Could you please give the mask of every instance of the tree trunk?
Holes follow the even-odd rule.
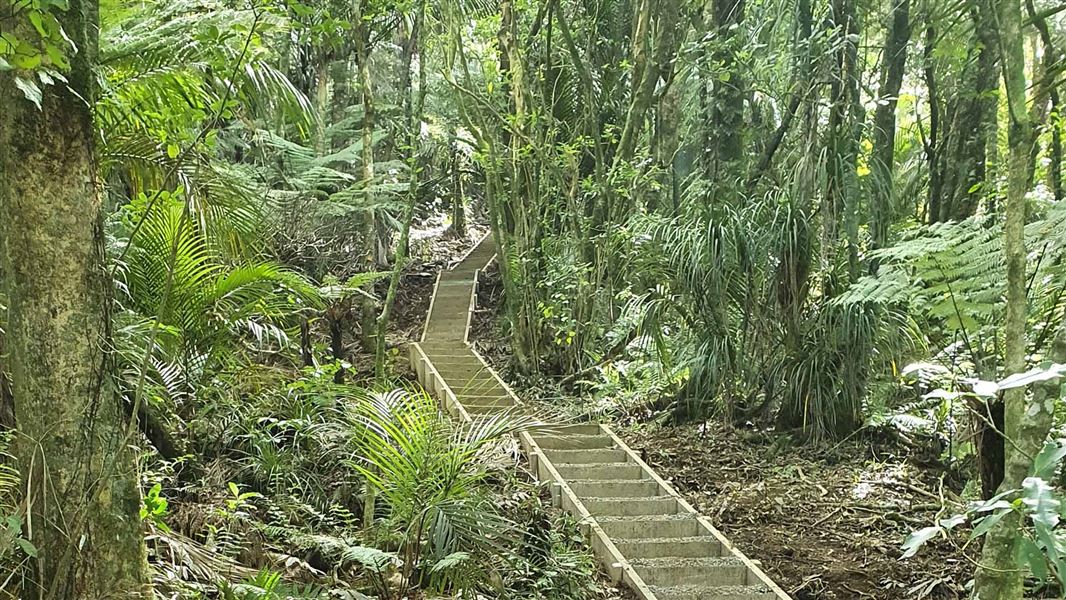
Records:
[[[858,278],[858,208],[859,198],[856,168],[863,110],[858,90],[857,51],[859,28],[854,0],[834,0],[832,4],[833,15],[837,25],[835,67],[831,89],[827,159],[831,162],[827,167],[827,191],[823,208],[823,250],[826,264],[831,268],[835,260],[835,249],[837,245],[839,226],[843,224],[847,241],[849,278],[852,282]],[[837,285],[830,284],[825,291],[827,296],[835,295]]]
[[[936,32],[928,0],[924,9],[925,27],[923,49],[923,75],[927,90],[929,107],[929,129],[928,134],[923,141],[927,167],[929,171],[925,220],[930,223],[939,222],[942,198],[942,177],[940,171],[941,162],[940,158],[941,152],[940,136],[942,107],[935,72],[934,58],[936,38]]]
[[[324,57],[321,63],[316,81],[316,91],[315,98],[317,119],[314,137],[314,149],[317,156],[322,157],[330,153],[331,149],[328,134],[328,126],[327,117],[330,113],[329,106],[330,95],[329,90],[329,68],[328,63]]]
[[[356,0],[353,18],[355,23],[354,42],[364,114],[362,123],[360,183],[363,206],[361,239],[364,246],[363,257],[358,263],[362,271],[370,271],[376,266],[380,268],[387,262],[387,250],[383,248],[383,234],[375,212],[371,210],[375,163],[373,140],[376,122],[376,116],[370,67],[370,27],[363,14],[363,0]],[[369,297],[360,295],[358,312],[361,326],[363,348],[371,353],[376,351],[375,341],[377,314],[373,300]]]
[[[0,327],[0,432],[12,430],[16,427],[14,407],[14,398],[11,391],[10,376],[7,355],[5,348],[4,333]],[[2,245],[3,240],[0,237],[0,256],[3,252]],[[0,271],[0,283],[4,280]],[[1,325],[5,319],[0,319]]]
[[[759,181],[771,166],[775,155],[785,138],[801,106],[810,94],[811,88],[811,50],[813,26],[812,9],[810,0],[797,0],[795,22],[796,27],[793,83],[790,98],[779,123],[765,146],[759,159],[749,174],[746,184],[749,195],[753,193]]]
[[[67,53],[73,69],[67,74],[69,83],[44,86],[40,110],[26,100],[14,85],[12,71],[0,72],[0,224],[4,240],[1,270],[9,304],[7,339],[12,388],[20,434],[15,452],[26,495],[27,536],[39,553],[29,564],[29,583],[21,590],[25,599],[151,598],[141,520],[136,461],[115,383],[110,314],[112,283],[105,265],[101,188],[96,169],[94,125],[91,112],[93,72],[98,36],[96,1],[71,0],[66,11],[52,10],[79,51]],[[22,39],[37,39],[32,25],[19,17],[13,31]]]
[[[986,192],[988,143],[995,123],[998,90],[996,25],[990,0],[974,0],[970,10],[975,31],[970,52],[973,57],[965,67],[959,96],[951,110],[950,129],[946,132],[949,139],[941,168],[944,178],[939,214],[936,220],[943,221],[964,219],[973,215]]]
[[[457,239],[465,239],[467,235],[467,224],[463,185],[462,182],[462,167],[463,163],[457,143],[453,145],[452,186],[451,192],[452,196],[451,201],[452,223],[451,227],[452,231],[452,236]]]
[[[738,180],[743,181],[743,174],[738,171],[743,153],[743,121],[746,92],[744,79],[741,73],[741,64],[737,56],[743,41],[739,34],[744,17],[745,0],[711,0],[710,11],[710,22],[716,33],[709,59],[715,67],[716,81],[701,84],[714,88],[710,100],[710,139],[705,151],[709,153],[707,160],[707,171],[712,181],[734,183]],[[719,68],[729,77],[722,77],[718,72]],[[729,185],[730,190],[737,185]]]
[[[349,299],[342,299],[337,301],[325,312],[329,328],[331,356],[339,363],[343,363],[346,357],[343,339],[343,320],[349,311]],[[346,369],[340,365],[334,376],[334,383],[341,384],[345,382]]]
[[[418,144],[426,91],[425,62],[419,50],[426,1],[422,0],[416,8],[416,14],[404,48],[405,75],[403,77],[405,116],[408,131],[407,150],[409,180],[407,204],[403,217],[399,243],[388,288],[381,312],[378,318],[375,361],[376,373],[379,379],[384,379],[387,373],[386,364],[386,333],[392,307],[394,303],[401,277],[406,265],[411,223],[418,200],[419,180],[419,169],[417,148]],[[412,88],[412,69],[416,56],[418,60],[418,76],[419,86],[416,93]]]
[[[14,407],[14,399],[11,391],[10,370],[5,341],[6,315],[7,310],[2,283],[5,279],[2,262],[0,260],[0,432],[13,430],[16,426]],[[0,234],[0,258],[4,253],[4,237]],[[3,181],[0,177],[0,192],[2,192]]]
[[[910,0],[890,0],[891,7],[889,24],[883,55],[883,62],[879,92],[880,100],[875,111],[873,131],[873,154],[871,164],[872,236],[875,247],[884,247],[888,242],[889,228],[893,220],[894,192],[894,160],[897,102],[903,79],[911,30],[909,17]]]
[[[1047,185],[1054,198],[1060,201],[1062,197],[1061,174],[1062,142],[1061,135],[1061,120],[1058,115],[1060,105],[1057,82],[1063,68],[1047,22],[1038,15],[1032,0],[1025,0],[1027,16],[1033,23],[1039,35],[1039,51],[1034,47],[1034,56],[1042,53],[1042,60],[1037,64],[1033,78],[1034,97],[1030,111],[1030,121],[1033,127],[1039,127],[1043,130],[1050,129],[1050,141],[1048,149]],[[1031,187],[1036,168],[1039,144],[1034,142],[1029,167],[1029,186]],[[1039,139],[1040,134],[1034,131],[1034,139]],[[1034,46],[1038,45],[1034,40]]]
[[[1027,290],[1026,275],[1026,249],[1024,235],[1029,160],[1033,137],[1026,105],[1027,82],[1019,0],[998,0],[999,39],[1003,54],[1003,75],[1007,97],[1009,120],[1009,167],[1004,230],[1004,250],[1007,266],[1007,306],[1004,327],[1005,370],[1007,374],[1020,373],[1026,368]],[[1054,405],[1045,406],[1037,394],[1028,402],[1025,388],[1013,388],[1004,392],[1004,435],[1012,442],[1007,444],[1004,476],[1000,491],[1019,489],[1032,465],[1032,457],[1036,456],[1045,441],[1052,424]],[[980,563],[975,579],[975,598],[982,600],[1020,600],[1023,595],[1023,573],[1017,566],[1016,551],[1020,522],[1016,512],[1010,512],[986,536]]]

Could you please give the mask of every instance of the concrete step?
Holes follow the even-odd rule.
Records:
[[[488,396],[466,395],[459,395],[460,403],[467,407],[474,406],[497,407],[503,407],[503,408],[515,406],[514,400],[509,396]]]
[[[540,447],[546,449],[572,450],[585,449],[601,449],[614,447],[614,442],[609,436],[603,435],[556,435],[546,434],[537,436],[536,435],[535,440]]]
[[[748,572],[747,566],[735,557],[716,558],[671,558],[637,559],[629,561],[637,573],[650,586],[702,586],[706,587],[745,586]]]
[[[553,463],[574,464],[616,462],[625,462],[628,457],[627,453],[621,449],[601,449],[579,450],[559,450],[553,449],[544,451]]]
[[[436,343],[431,340],[420,344],[423,351],[427,357],[434,361],[435,366],[438,361],[455,360],[477,360],[470,350],[463,343],[455,344],[442,344]]]
[[[464,403],[462,405],[467,412],[472,415],[476,414],[480,415],[485,414],[499,414],[510,411],[514,412],[515,406],[485,406],[471,405]]]
[[[677,501],[671,496],[658,496],[646,498],[583,498],[582,502],[593,515],[602,516],[618,516],[671,515],[677,513]]]
[[[491,252],[479,252],[475,251],[475,253],[470,254],[465,260],[449,269],[445,271],[442,275],[452,275],[464,273],[470,273],[471,275],[476,271],[484,267],[482,260],[486,263],[493,253]]]
[[[490,368],[472,356],[468,358],[461,358],[457,360],[449,360],[447,359],[438,361],[438,369],[461,373],[469,373],[473,374],[480,373],[488,373]]]
[[[663,538],[640,538],[615,541],[616,545],[623,555],[630,559],[672,558],[697,558],[718,557],[722,556],[722,546],[715,538],[708,536],[699,537]]]
[[[437,320],[445,319],[457,323],[461,323],[465,326],[467,319],[466,313],[468,312],[469,299],[463,299],[459,298],[451,299],[446,298],[440,300],[439,303],[435,301],[429,318],[430,324]]]
[[[502,394],[503,389],[496,380],[480,379],[461,379],[450,378],[447,374],[443,374],[446,383],[456,394],[461,396],[474,395],[496,395],[497,392]]]
[[[554,465],[561,476],[565,479],[581,480],[586,479],[640,479],[643,475],[643,469],[638,464],[625,462],[609,463],[598,463],[572,464],[555,462]]]
[[[574,480],[568,482],[569,486],[579,498],[593,497],[638,498],[645,498],[660,495],[659,485],[653,480]],[[644,535],[636,535],[633,537],[651,537],[646,531]]]
[[[478,358],[472,354],[453,356],[436,356],[433,363],[439,368],[478,369],[483,370],[487,368]]]
[[[440,343],[446,343],[460,345],[463,343],[463,334],[461,333],[456,334],[450,328],[445,334],[442,329],[428,329],[425,334],[427,340],[431,340]]]
[[[469,283],[461,288],[448,288],[442,289],[434,299],[432,308],[434,314],[440,314],[449,316],[453,318],[458,318],[467,319],[470,302],[470,296]]]
[[[435,303],[429,317],[429,322],[431,326],[435,323],[442,322],[447,322],[451,324],[459,324],[460,328],[464,327],[467,321],[466,313],[467,309],[466,306],[460,298],[453,301],[443,301],[439,304]]]
[[[686,586],[658,587],[652,586],[651,590],[659,600],[775,600],[779,597],[764,586],[716,586],[712,587],[700,586]]]
[[[488,371],[484,371],[474,374],[456,373],[447,366],[436,369],[448,380],[459,382],[487,382],[498,383],[497,379]]]
[[[677,538],[696,537],[703,533],[696,519],[691,514],[678,514],[676,515],[657,515],[622,517],[604,517],[599,519],[600,524],[609,537],[620,539]]]
[[[454,328],[446,327],[433,326],[425,332],[426,340],[431,340],[437,342],[441,342],[460,345],[464,342],[460,334],[454,334]]]
[[[478,386],[482,387],[486,385],[499,386],[499,381],[487,372],[476,375],[471,375],[457,374],[450,371],[446,368],[438,369],[438,371],[445,379],[445,380],[454,386]]]
[[[545,430],[545,433],[551,435],[598,435],[602,433],[602,429],[598,423],[576,423],[567,425],[557,425]]]
[[[446,327],[453,327],[461,332],[465,329],[467,322],[466,318],[460,318],[454,315],[450,314],[448,308],[439,308],[435,307],[434,312],[430,314],[427,332],[435,328],[442,329]]]

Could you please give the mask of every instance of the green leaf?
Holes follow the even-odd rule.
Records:
[[[1029,538],[1021,537],[1017,549],[1017,564],[1020,566],[1028,565],[1034,576],[1041,581],[1046,581],[1048,577],[1049,573],[1045,556],[1042,550]]]
[[[12,53],[19,47],[20,43],[19,39],[12,32],[0,32],[0,55],[4,55]]]
[[[939,521],[939,525],[946,530],[950,530],[957,526],[967,522],[967,517],[962,514],[956,514],[949,518],[942,519]]]
[[[51,63],[58,68],[65,70],[70,69],[70,64],[63,52],[59,47],[51,43],[46,43],[44,46],[45,51]]]
[[[1032,476],[1041,478],[1046,480],[1051,478],[1056,474],[1059,464],[1066,455],[1066,440],[1062,439],[1047,442],[1039,454],[1035,458],[1031,473]]]
[[[1003,508],[1011,508],[1011,503],[1004,499],[1019,490],[1012,489],[1000,493],[993,497],[985,501],[978,504],[973,510],[973,512],[987,512]]]
[[[23,538],[17,538],[16,542],[22,550],[26,555],[32,558],[36,558],[38,554],[37,549],[33,543]]]
[[[16,68],[27,70],[32,70],[37,68],[42,63],[42,56],[38,50],[32,46],[21,41],[16,51],[10,55],[10,59]]]
[[[386,552],[372,547],[356,546],[345,546],[341,553],[343,559],[348,562],[355,562],[361,565],[368,570],[375,573],[383,573],[391,566],[398,562],[396,553]]]
[[[32,10],[27,13],[28,18],[41,37],[48,37],[48,34],[44,26],[42,19],[42,14],[38,11]]]
[[[19,77],[15,77],[15,84],[18,89],[22,91],[25,97],[36,105],[39,111],[42,107],[41,103],[42,99],[42,92],[35,82]]]
[[[996,382],[982,380],[978,380],[973,383],[973,391],[975,395],[986,397],[995,397],[1000,389]]]
[[[431,572],[436,573],[455,567],[469,560],[471,556],[468,552],[457,552],[451,553],[435,563],[431,569]]]
[[[1000,509],[979,521],[971,534],[971,538],[976,538],[982,536],[994,527],[1004,516],[1012,511],[1012,508],[1007,508],[1005,509]]]
[[[172,143],[167,145],[167,154],[171,159],[175,159],[179,156],[180,152],[180,148],[176,143]]]
[[[1066,371],[1066,365],[1054,364],[1046,368],[1035,368],[1024,373],[1016,374],[1010,376],[1000,381],[997,386],[1001,389],[1008,389],[1027,386],[1032,383],[1054,379],[1062,376]]]
[[[1058,513],[1061,502],[1054,495],[1053,489],[1041,477],[1028,477],[1023,482],[1023,488],[1022,501],[1029,510],[1029,515],[1035,524],[1054,528],[1058,523],[1060,518]]]
[[[915,555],[922,545],[939,535],[942,530],[939,526],[929,526],[911,533],[902,545],[902,549],[905,551],[901,558],[908,558]]]

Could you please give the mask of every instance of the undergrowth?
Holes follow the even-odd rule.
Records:
[[[545,492],[520,470],[511,432],[528,424],[515,417],[492,418],[467,427],[457,426],[439,411],[435,402],[417,390],[369,391],[353,385],[333,383],[334,366],[295,373],[266,367],[249,367],[221,377],[200,393],[194,414],[187,419],[191,453],[173,461],[149,455],[144,468],[145,520],[158,597],[238,599],[476,597],[598,600],[618,593],[597,578],[597,569],[572,519],[546,507]]]

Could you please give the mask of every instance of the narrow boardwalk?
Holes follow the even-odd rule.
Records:
[[[628,585],[642,600],[788,600],[788,596],[634,453],[604,424],[565,425],[521,434],[520,441],[534,472],[542,480],[551,481],[553,501],[575,515],[599,560],[613,580]],[[484,239],[457,265],[439,276],[421,343],[410,344],[410,360],[423,386],[436,396],[453,417],[468,421],[522,403],[512,391],[467,343],[468,326],[475,302],[477,273],[493,258],[495,250],[491,236]]]

